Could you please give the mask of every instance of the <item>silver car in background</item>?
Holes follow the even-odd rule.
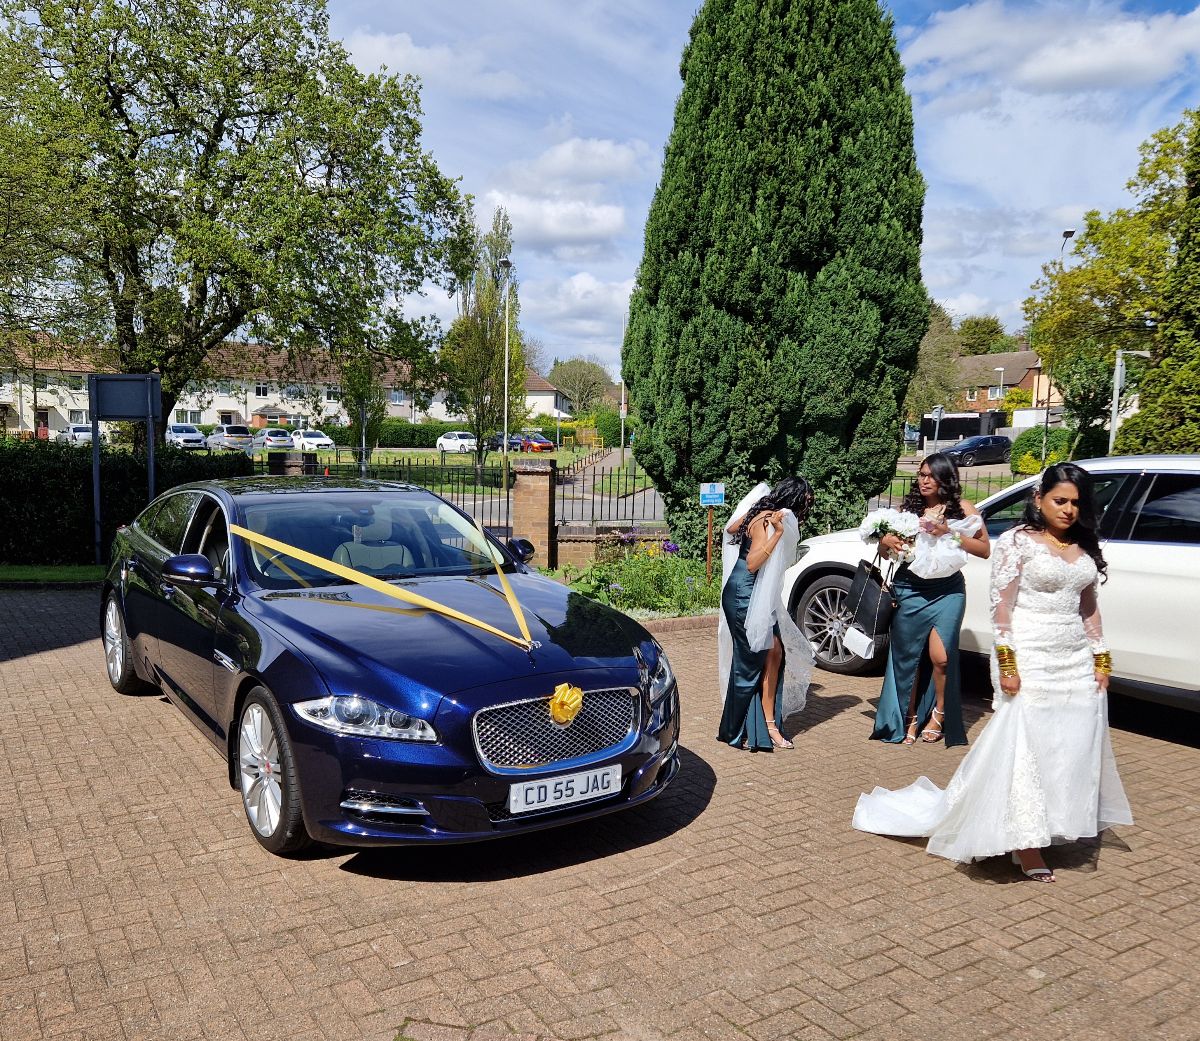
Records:
[[[252,448],[253,436],[247,426],[238,424],[218,424],[207,438],[208,448],[218,450],[235,450],[246,451]]]
[[[289,431],[283,428],[270,427],[259,430],[254,434],[251,451],[285,449],[290,449],[294,447],[293,439]]]
[[[200,450],[208,447],[205,437],[193,424],[173,423],[168,425],[165,435],[165,442],[189,450]]]

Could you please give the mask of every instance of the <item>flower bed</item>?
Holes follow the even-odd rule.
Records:
[[[715,612],[720,604],[720,565],[718,560],[712,582],[707,582],[705,561],[684,557],[674,542],[634,532],[612,535],[599,555],[600,559],[583,569],[568,564],[557,572],[547,572],[583,595],[640,617],[685,616]]]

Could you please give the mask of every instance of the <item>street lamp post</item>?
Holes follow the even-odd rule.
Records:
[[[1116,355],[1113,380],[1113,394],[1112,398],[1108,450],[1109,457],[1113,454],[1115,440],[1119,419],[1119,411],[1120,393],[1125,381],[1125,368],[1124,356],[1129,355],[1150,358],[1150,352],[1142,350],[1117,350]]]
[[[1052,370],[1048,370],[1046,376],[1046,395],[1042,450],[1041,455],[1041,466],[1044,471],[1047,456],[1052,378]],[[1075,235],[1075,228],[1069,228],[1062,231],[1062,240],[1060,246],[1060,259],[1064,251],[1066,242]]]
[[[503,455],[506,495],[508,480],[509,426],[509,379],[510,357],[509,326],[509,303],[511,295],[511,283],[510,274],[512,263],[510,259],[502,258],[499,263],[505,274],[505,320],[504,349],[504,375],[503,392],[504,396],[503,411]]]
[[[1004,366],[997,366],[993,368],[998,374],[998,401],[1001,402],[1001,407],[1004,397]]]

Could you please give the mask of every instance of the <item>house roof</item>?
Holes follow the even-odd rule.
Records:
[[[525,389],[527,394],[534,393],[552,393],[556,394],[561,392],[558,388],[532,369],[526,367],[525,378]]]
[[[1008,386],[1020,383],[1031,369],[1041,369],[1041,362],[1035,351],[1027,350],[963,357],[958,360],[958,374],[960,386],[967,387],[997,386],[998,380],[997,367],[1003,367],[1003,384]]]

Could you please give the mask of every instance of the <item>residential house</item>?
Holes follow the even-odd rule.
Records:
[[[525,409],[530,416],[547,415],[561,419],[566,419],[572,416],[572,402],[566,394],[532,369],[527,368],[525,374]]]
[[[998,409],[1006,393],[1015,387],[1030,391],[1034,405],[1044,409],[1048,398],[1052,410],[1062,402],[1060,393],[1043,369],[1037,353],[1031,350],[962,357],[958,362],[958,381],[962,392],[957,411],[980,412]]]

